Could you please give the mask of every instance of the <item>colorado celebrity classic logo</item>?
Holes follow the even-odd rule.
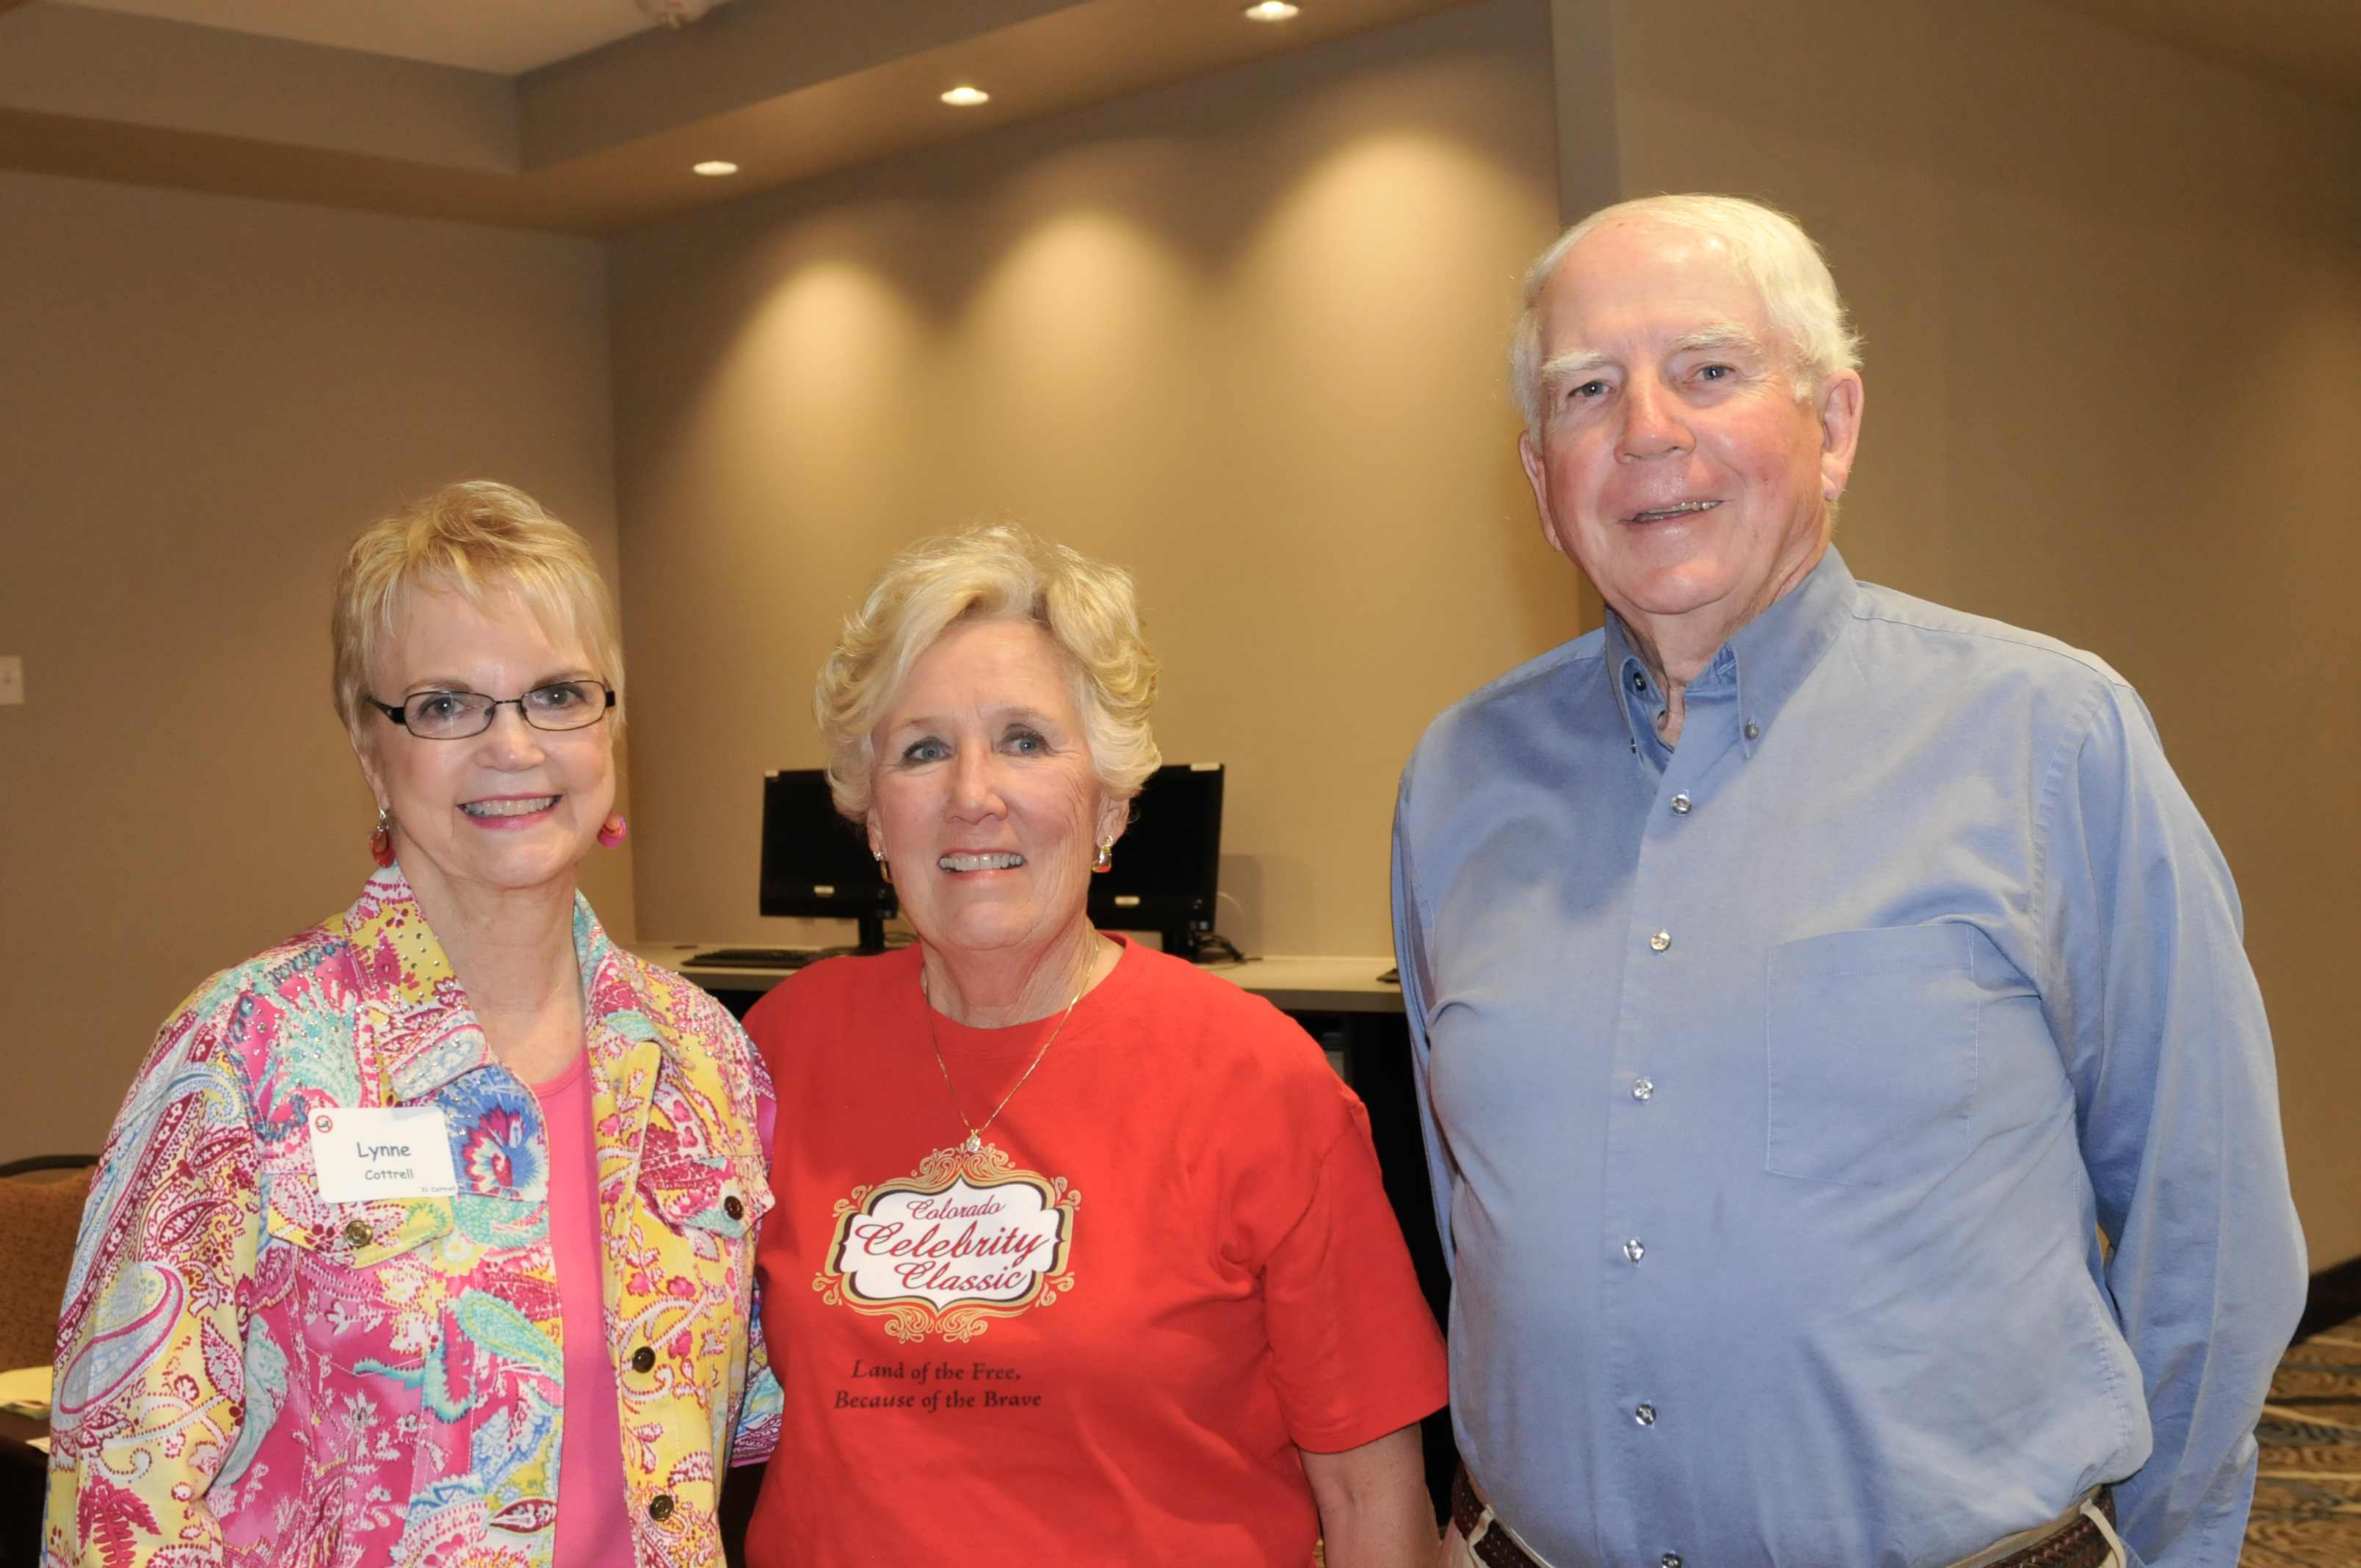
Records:
[[[912,1175],[855,1190],[834,1207],[837,1222],[826,1265],[812,1283],[827,1303],[884,1318],[885,1332],[906,1344],[938,1332],[949,1343],[962,1343],[984,1332],[990,1320],[1051,1304],[1074,1283],[1069,1267],[1079,1195],[1064,1180],[1016,1168],[1002,1150],[987,1144],[974,1152],[945,1147],[928,1155]]]

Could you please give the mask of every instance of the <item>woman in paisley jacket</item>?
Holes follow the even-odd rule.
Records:
[[[764,1458],[776,1436],[777,1396],[752,1312],[753,1235],[768,1198],[769,1083],[736,1024],[701,991],[613,946],[575,885],[593,839],[617,841],[612,751],[622,670],[609,601],[581,538],[512,488],[457,485],[364,532],[346,559],[334,620],[336,705],[380,812],[372,845],[380,868],[349,911],[213,978],[167,1024],[114,1126],[86,1211],[60,1329],[46,1546],[49,1563],[647,1568],[720,1563],[717,1490],[725,1465]]]

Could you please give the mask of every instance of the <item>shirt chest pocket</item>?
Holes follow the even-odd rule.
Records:
[[[1980,993],[1973,970],[1980,933],[1962,923],[1837,932],[1776,946],[1768,955],[1766,1040],[1767,1113],[1765,1169],[1775,1176],[1874,1187],[1941,1173],[1968,1153],[1977,1076]]]

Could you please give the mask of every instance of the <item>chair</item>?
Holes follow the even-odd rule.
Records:
[[[46,1365],[54,1358],[59,1315],[95,1156],[40,1156],[0,1164],[0,1369]]]
[[[0,1370],[48,1365],[53,1360],[63,1294],[95,1156],[38,1156],[0,1164]],[[5,1418],[14,1430],[0,1437],[0,1568],[36,1568],[41,1559],[40,1539],[48,1457],[22,1440],[36,1425],[12,1416]]]

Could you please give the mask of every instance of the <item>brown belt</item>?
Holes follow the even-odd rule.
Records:
[[[1463,1463],[1455,1474],[1452,1492],[1452,1520],[1478,1563],[1488,1568],[1548,1568],[1520,1545],[1497,1521],[1486,1519],[1488,1511]],[[1987,1565],[1991,1568],[2103,1568],[2114,1548],[2103,1532],[2085,1515],[2078,1514],[2053,1533]],[[2110,1487],[2100,1487],[2095,1504],[2112,1525],[2116,1518]],[[1663,1568],[1680,1568],[1678,1556],[1668,1553],[1663,1560]]]

